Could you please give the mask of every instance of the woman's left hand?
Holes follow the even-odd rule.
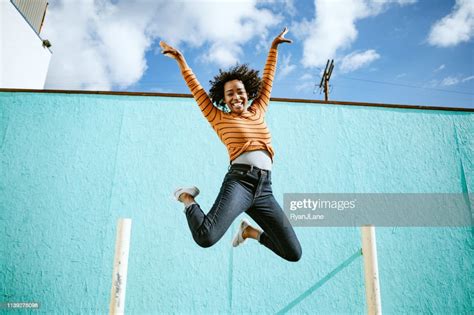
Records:
[[[284,43],[292,43],[292,40],[288,39],[283,36],[288,33],[288,29],[286,26],[281,33],[273,40],[272,45],[273,48],[276,48],[279,44]]]

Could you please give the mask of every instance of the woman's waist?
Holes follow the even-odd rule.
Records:
[[[274,152],[273,148],[268,138],[267,140],[261,139],[259,140],[255,139],[254,140],[250,140],[246,142],[236,142],[228,143],[224,142],[227,148],[229,155],[231,161],[233,161],[240,156],[245,153],[256,151],[262,151],[270,154],[270,159],[273,160]],[[245,156],[241,157],[245,159]]]
[[[262,169],[258,167],[252,165],[235,163],[230,165],[228,171],[227,176],[233,176],[255,186],[258,185],[259,181],[263,180],[265,184],[271,183],[271,170]]]
[[[248,151],[241,154],[230,163],[233,164],[237,164],[253,166],[259,169],[271,171],[272,167],[272,161],[270,153],[266,150],[254,150],[252,151]]]

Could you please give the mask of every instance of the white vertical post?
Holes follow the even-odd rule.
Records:
[[[382,314],[380,294],[379,276],[378,271],[377,251],[376,246],[375,227],[372,225],[366,225],[361,227],[362,247],[362,252],[364,259],[365,281],[367,312],[370,315],[377,314]]]
[[[126,219],[122,218],[118,220],[117,227],[115,249],[115,253],[113,269],[112,282],[111,295],[109,309],[109,314],[124,314],[127,274],[129,251],[131,227],[132,220],[127,218]]]

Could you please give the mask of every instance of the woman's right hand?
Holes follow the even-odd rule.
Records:
[[[180,51],[169,45],[165,42],[164,41],[160,41],[160,46],[162,49],[161,53],[171,58],[178,60],[178,58],[182,57],[182,53]]]

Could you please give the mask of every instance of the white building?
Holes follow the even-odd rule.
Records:
[[[48,3],[47,0],[0,0],[0,88],[43,89],[52,53],[49,48],[50,45],[48,41],[44,41],[40,36],[41,29],[45,16]]]

